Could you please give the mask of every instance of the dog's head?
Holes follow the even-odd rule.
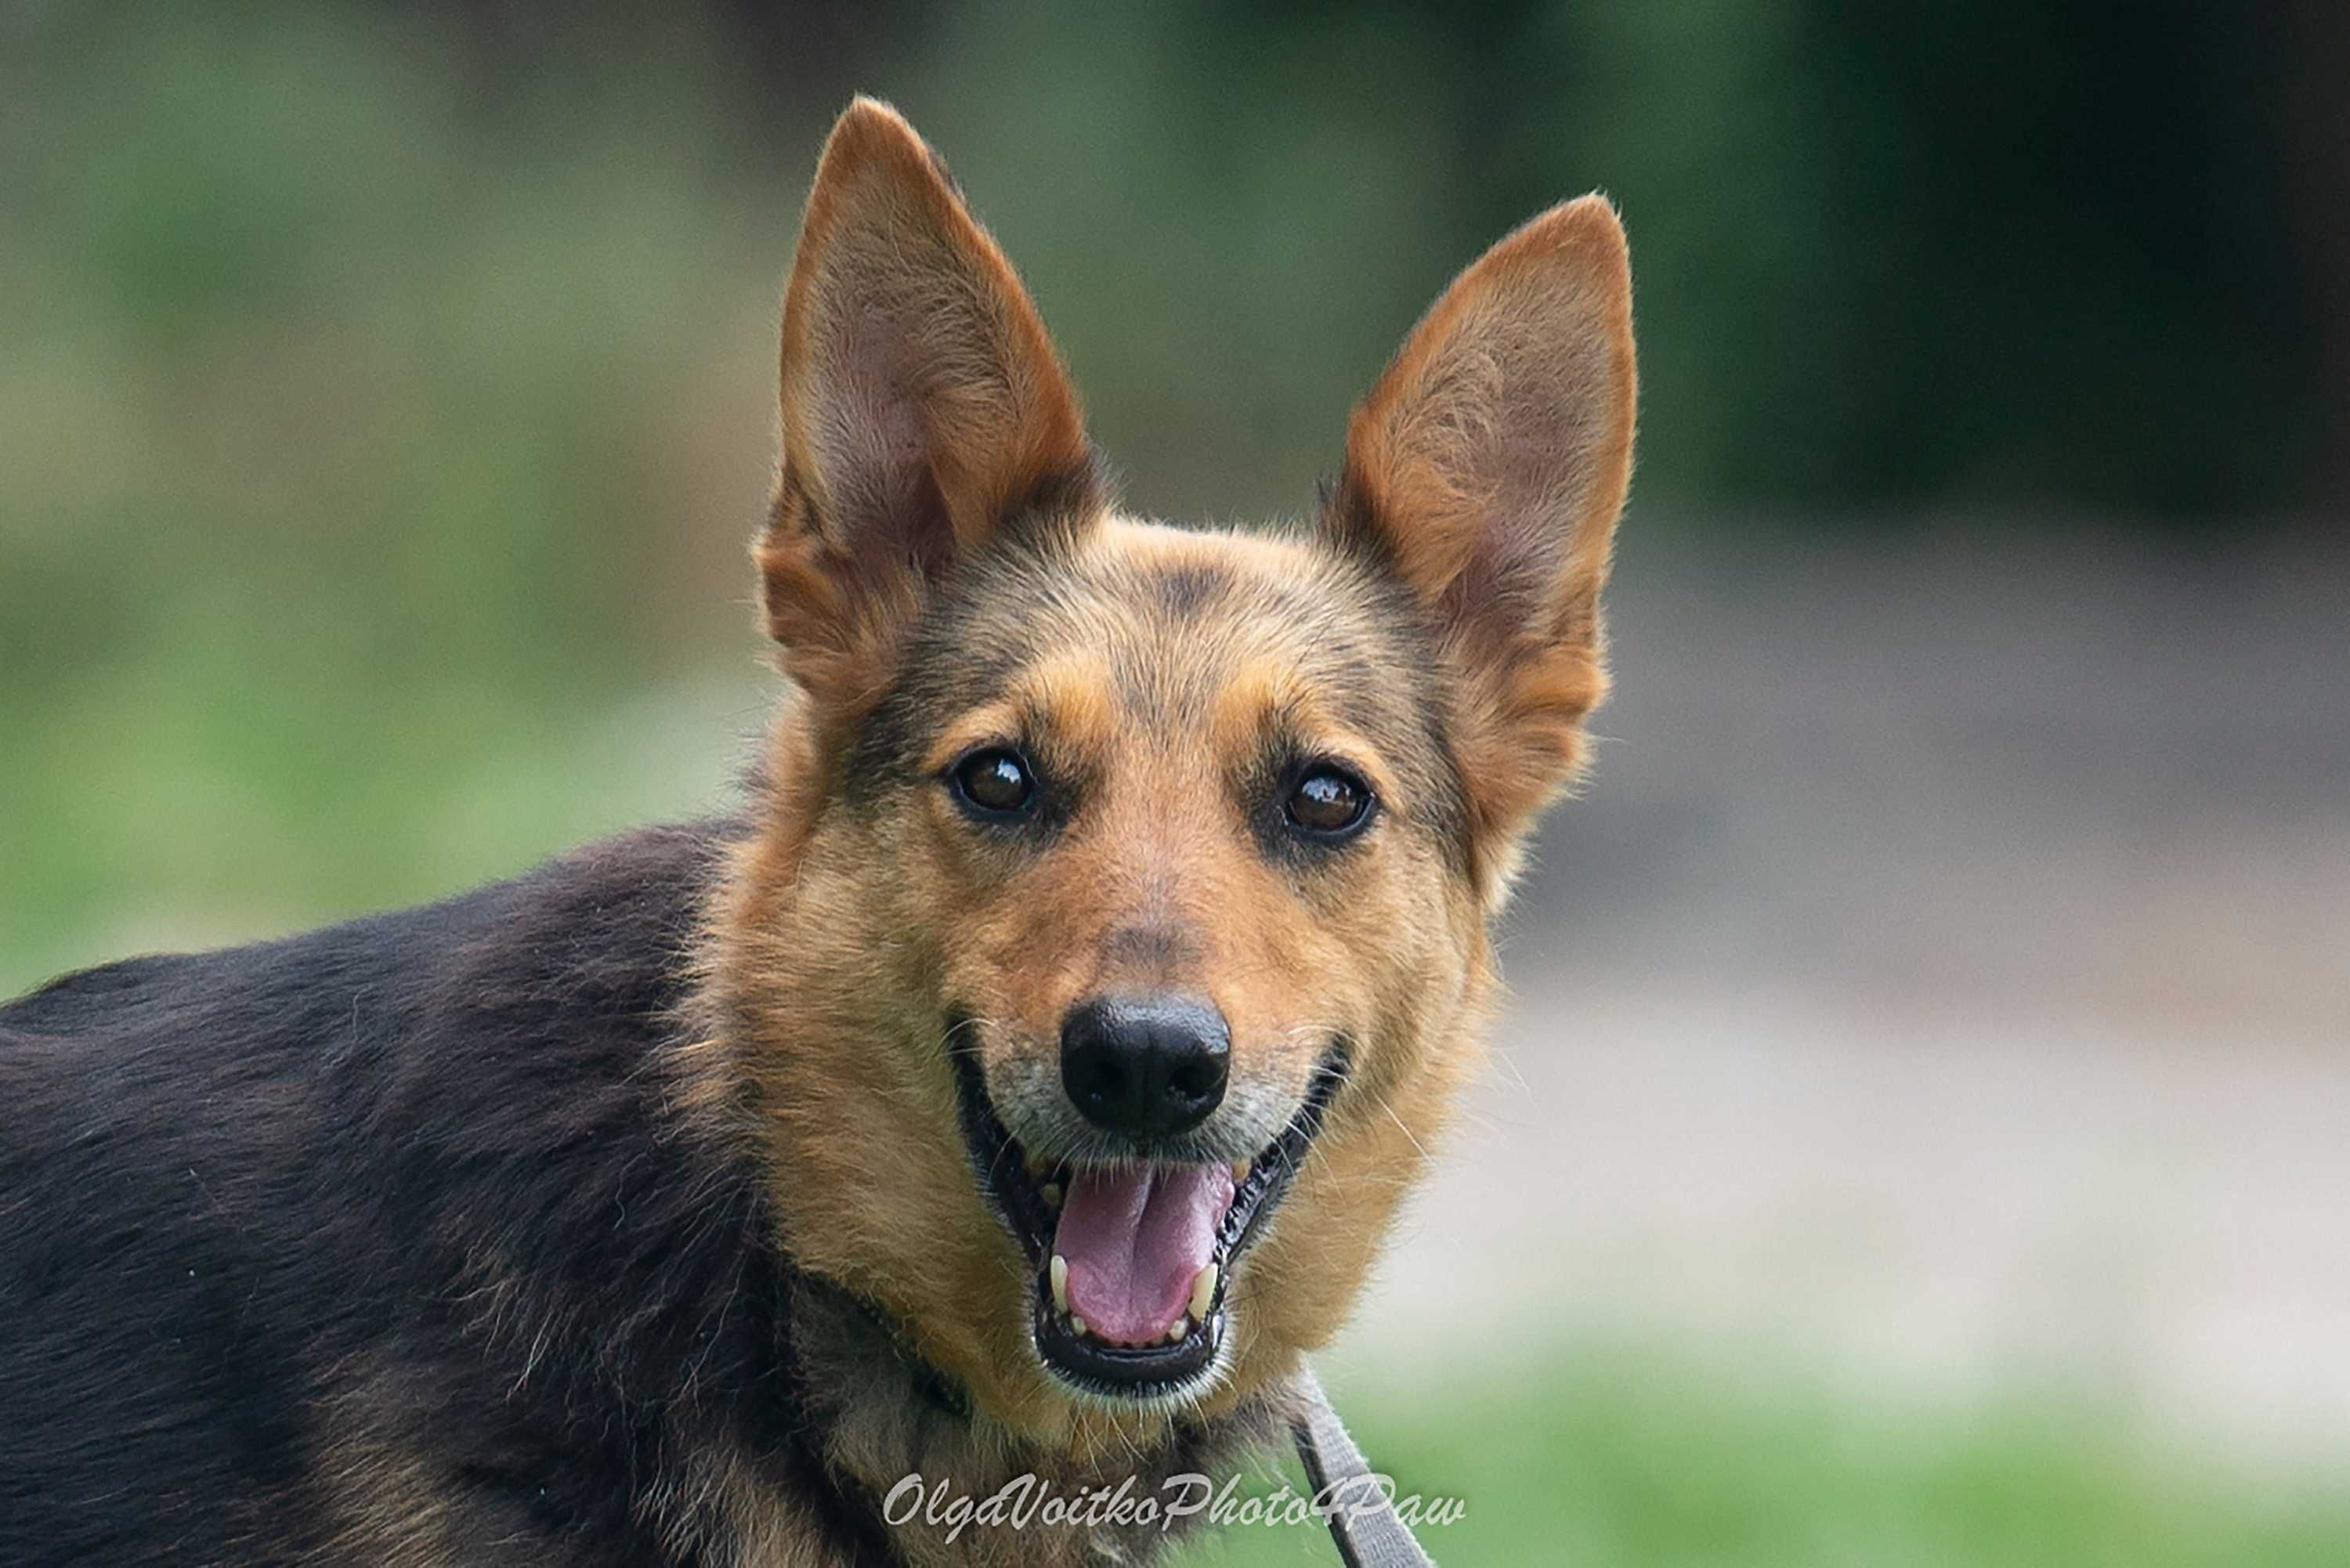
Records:
[[[782,462],[771,517],[755,547],[767,624],[798,691],[774,729],[759,833],[740,853],[721,921],[718,985],[775,1162],[779,1220],[795,1259],[879,1302],[994,1416],[1046,1440],[1230,1406],[1335,1332],[1478,1054],[1492,975],[1488,934],[1535,813],[1578,768],[1585,720],[1606,689],[1598,599],[1629,469],[1635,396],[1626,245],[1610,205],[1590,196],[1541,214],[1471,266],[1424,318],[1352,418],[1342,473],[1312,526],[1261,535],[1167,527],[1113,511],[1075,396],[1032,304],[931,151],[891,109],[861,100],[838,123],[822,158],[785,306],[781,361]]]

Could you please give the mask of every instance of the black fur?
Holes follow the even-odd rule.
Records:
[[[689,954],[726,824],[629,836],[445,903],[226,952],[133,960],[69,976],[0,1009],[0,1564],[288,1563],[343,1561],[398,1511],[369,1500],[425,1497],[464,1562],[629,1565],[697,1563],[697,1548],[655,1490],[695,1453],[734,1452],[827,1527],[845,1561],[888,1561],[888,1547],[862,1494],[834,1481],[814,1437],[791,1343],[795,1280],[772,1246],[754,1160],[684,1115],[670,1047],[688,1026]]]

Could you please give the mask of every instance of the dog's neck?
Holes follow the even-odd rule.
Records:
[[[1226,1416],[1202,1421],[1179,1416],[1164,1428],[1164,1439],[1087,1457],[1038,1444],[990,1417],[952,1377],[925,1362],[883,1311],[835,1283],[803,1274],[793,1285],[792,1351],[820,1440],[816,1449],[847,1511],[844,1521],[851,1530],[879,1529],[908,1564],[1077,1564],[1103,1559],[1144,1563],[1186,1532],[1181,1521],[1052,1523],[1047,1499],[1077,1505],[1085,1495],[1117,1491],[1161,1505],[1199,1490],[1171,1478],[1200,1476],[1217,1487],[1280,1439],[1288,1417],[1287,1389],[1270,1390]],[[952,1525],[956,1499],[974,1510],[1000,1492],[1009,1500],[998,1522]],[[1011,1521],[1021,1501],[1034,1511],[1024,1526]]]

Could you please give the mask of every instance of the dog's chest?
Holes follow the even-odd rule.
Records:
[[[882,1322],[844,1295],[820,1287],[802,1293],[795,1316],[803,1375],[824,1433],[823,1458],[844,1508],[879,1527],[899,1561],[917,1568],[1071,1568],[1099,1563],[1144,1564],[1157,1560],[1205,1521],[1208,1505],[1283,1429],[1269,1400],[1211,1423],[1176,1422],[1156,1443],[1121,1438],[1097,1443],[1092,1457],[1081,1458],[1024,1441],[986,1416],[906,1350]],[[806,1561],[785,1552],[760,1561],[758,1568]]]

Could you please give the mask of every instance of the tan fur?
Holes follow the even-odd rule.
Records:
[[[473,1521],[443,1484],[430,1449],[409,1449],[355,1423],[319,1449],[321,1457],[310,1483],[329,1501],[328,1544],[313,1557],[319,1565],[363,1562],[399,1564],[403,1568],[454,1568],[465,1559],[465,1526]]]
[[[1113,751],[1120,738],[1111,674],[1101,659],[1086,651],[1074,649],[1045,659],[1016,677],[1000,700],[969,711],[945,730],[926,757],[931,771],[941,771],[959,756],[1002,734],[1015,732],[1026,717],[1048,718],[1051,730],[1072,750],[1099,755]]]
[[[458,1568],[473,1552],[468,1528],[479,1528],[480,1516],[445,1483],[445,1460],[418,1417],[414,1379],[390,1359],[369,1358],[336,1368],[337,1389],[315,1411],[319,1428],[317,1467],[304,1480],[320,1501],[323,1542],[310,1558],[320,1568],[352,1563],[399,1564],[400,1568]]]
[[[1497,987],[1487,927],[1535,810],[1579,765],[1583,720],[1606,692],[1598,599],[1630,465],[1634,380],[1624,242],[1612,208],[1588,197],[1536,218],[1468,270],[1428,315],[1354,416],[1340,494],[1321,533],[1285,538],[1182,530],[1117,514],[1097,493],[1078,407],[1027,297],[931,154],[891,110],[862,101],[844,117],[824,155],[786,300],[782,354],[782,458],[772,519],[756,549],[770,628],[801,691],[773,727],[754,831],[736,847],[711,932],[712,1036],[692,1049],[709,1104],[745,1116],[770,1156],[781,1239],[798,1265],[881,1306],[927,1361],[967,1387],[1000,1458],[1057,1454],[1082,1473],[1166,1443],[1171,1412],[1076,1397],[1045,1372],[1029,1340],[1032,1271],[981,1199],[959,1123],[944,1020],[965,1009],[991,1091],[1051,1077],[1062,1017],[1079,998],[1126,986],[1206,995],[1231,1025],[1234,1087],[1295,1106],[1331,1040],[1356,1043],[1354,1071],[1266,1237],[1241,1260],[1231,1293],[1231,1362],[1191,1414],[1211,1418],[1262,1398],[1337,1330],[1482,1054],[1481,1032]],[[969,656],[1021,650],[1002,679],[921,719],[920,776],[884,786],[851,774],[859,737],[911,666],[909,644],[949,579],[984,567]],[[1304,869],[1267,854],[1238,781],[1274,732],[1359,771],[1384,815],[1359,842]],[[1015,853],[978,835],[934,778],[971,748],[1010,736],[1041,736],[1056,769],[1084,782],[1083,806],[1048,849]],[[902,1471],[916,1439],[885,1422],[840,1439],[852,1474]],[[912,545],[874,517],[935,503],[944,527]]]

